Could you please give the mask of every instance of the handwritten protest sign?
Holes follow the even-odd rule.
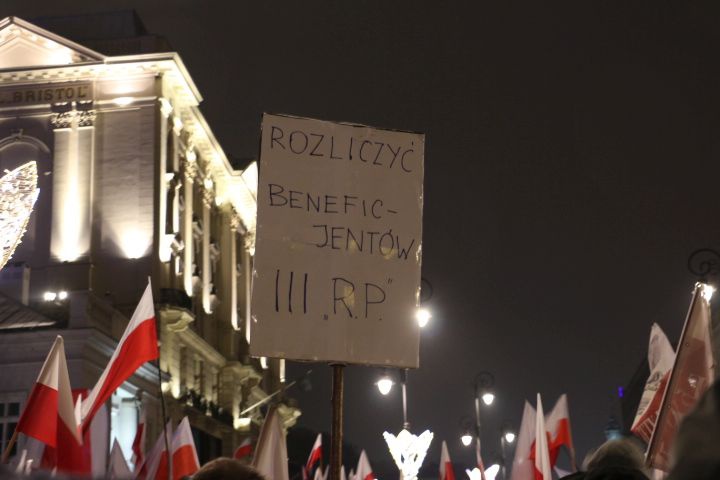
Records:
[[[424,143],[424,135],[302,118],[265,114],[263,118],[258,197],[258,224],[252,302],[251,354],[255,356],[280,357],[290,359],[414,367],[418,366],[419,329],[414,317],[420,286]]]

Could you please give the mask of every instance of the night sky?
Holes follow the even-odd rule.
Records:
[[[413,432],[431,428],[437,435],[428,460],[438,461],[440,440],[447,439],[451,456],[470,465],[473,457],[459,442],[461,417],[472,414],[472,381],[478,371],[489,370],[496,377],[497,403],[484,411],[483,443],[488,464],[499,447],[499,430],[504,420],[518,428],[523,402],[541,391],[547,411],[560,393],[567,392],[579,458],[602,441],[609,415],[617,408],[616,389],[628,381],[646,353],[650,325],[658,321],[674,343],[679,336],[694,281],[685,264],[690,253],[699,247],[720,247],[719,195],[720,191],[720,5],[716,2],[568,2],[270,1],[124,1],[56,0],[46,3],[4,0],[0,12],[25,18],[135,8],[151,33],[164,35],[181,55],[205,99],[201,108],[229,157],[256,158],[261,113],[267,111],[424,132],[426,136],[423,273],[435,289],[430,304],[434,317],[422,336],[420,369],[409,374],[409,413]],[[381,434],[386,428],[398,432],[402,420],[398,389],[386,399],[373,387],[378,370],[351,366],[346,377],[346,438],[369,453],[371,463],[389,461]],[[303,410],[302,427],[330,431],[330,370],[315,365],[312,392],[293,392]],[[290,378],[308,367],[290,367]]]

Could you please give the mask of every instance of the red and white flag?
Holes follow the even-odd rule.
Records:
[[[674,365],[669,374],[667,387],[659,408],[657,423],[648,446],[646,461],[649,466],[667,472],[670,466],[670,453],[680,422],[693,408],[699,399],[714,381],[714,368],[710,332],[710,314],[709,298],[711,290],[703,284],[697,284],[680,339]]]
[[[266,417],[257,443],[255,457],[254,455],[253,466],[266,478],[274,480],[289,480],[287,447],[285,434],[275,407],[271,407]]]
[[[362,450],[358,462],[357,467],[355,471],[354,478],[357,480],[375,480],[375,476],[374,474],[367,455],[365,451],[366,450]]]
[[[135,435],[132,446],[133,458],[132,457],[136,470],[143,462],[145,457],[146,439],[146,427],[147,423],[145,406],[144,403],[141,407]]]
[[[675,358],[675,353],[669,341],[663,331],[657,324],[653,324],[651,330],[648,351],[648,362],[650,373],[645,385],[632,426],[631,431],[645,442],[649,443],[656,423],[660,405]]]
[[[67,429],[59,429],[57,447],[44,446],[41,457],[40,468],[47,470],[55,469],[59,472],[71,474],[76,476],[103,477],[107,472],[107,464],[109,448],[109,417],[107,407],[103,405],[91,422],[90,428],[81,433],[83,440],[80,444]],[[79,421],[81,398],[87,395],[87,389],[73,389],[72,394],[75,405],[75,416]]]
[[[572,437],[569,411],[567,398],[567,394],[562,394],[557,401],[555,405],[545,419],[546,427],[550,435],[550,442],[549,447],[551,464],[552,468],[556,465],[559,452],[563,445],[568,451],[573,469],[577,471],[576,464],[574,447]]]
[[[526,400],[524,407],[521,423],[517,437],[515,452],[511,473],[510,480],[532,480],[535,478],[534,471],[534,463],[531,459],[531,451],[534,450],[536,423],[536,413],[534,408]]]
[[[545,424],[541,395],[538,392],[537,397],[535,440],[534,458],[535,476],[535,480],[552,480],[551,466],[548,441],[548,436]]]
[[[305,466],[304,474],[305,478],[309,477],[312,472],[315,465],[320,463],[322,459],[322,435],[318,434],[312,448]]]
[[[232,458],[239,459],[243,459],[251,456],[253,451],[253,445],[250,437],[246,437],[241,443],[235,451]]]
[[[441,454],[439,470],[439,480],[455,480],[455,476],[453,466],[448,451],[446,442],[443,440],[441,447]]]
[[[106,477],[109,480],[127,480],[133,478],[132,472],[130,470],[117,440],[115,437],[110,454],[109,466]]]
[[[178,426],[173,435],[170,447],[171,449],[172,480],[179,480],[183,477],[191,476],[199,470],[200,466],[188,418],[184,417]],[[155,476],[155,480],[168,480],[168,475],[167,468],[168,464],[167,459],[167,453],[163,453]]]
[[[147,454],[144,461],[136,469],[135,478],[139,480],[155,479],[161,462],[165,462],[165,471],[167,472],[167,463],[166,434],[168,439],[172,439],[172,422],[169,420],[165,428],[165,432],[161,431],[152,448]],[[161,480],[167,480],[167,473],[166,476]]]
[[[59,439],[64,434],[74,439],[80,444],[82,441],[74,407],[64,348],[64,342],[62,336],[57,336],[46,359],[16,427],[16,431],[34,438],[52,447],[56,447]]]
[[[158,358],[159,354],[157,344],[156,323],[151,286],[149,282],[140,300],[119,343],[102,375],[82,405],[82,415],[81,422],[83,429],[87,428],[90,421],[101,405],[107,401],[115,390],[137,370],[144,363]]]

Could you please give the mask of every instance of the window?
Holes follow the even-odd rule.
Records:
[[[0,450],[4,452],[15,430],[21,411],[21,405],[25,395],[19,393],[15,394],[7,394],[0,396]],[[15,455],[17,448],[17,444],[15,444],[10,453],[11,456]]]

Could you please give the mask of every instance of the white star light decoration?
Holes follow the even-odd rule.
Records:
[[[424,431],[419,437],[412,434],[404,428],[397,436],[387,432],[383,434],[391,454],[401,473],[401,480],[415,480],[433,438],[433,433],[428,430]]]
[[[5,175],[0,178],[0,269],[2,269],[11,257],[23,236],[39,191],[37,187],[37,169],[35,161],[25,164],[11,171],[5,171]]]

